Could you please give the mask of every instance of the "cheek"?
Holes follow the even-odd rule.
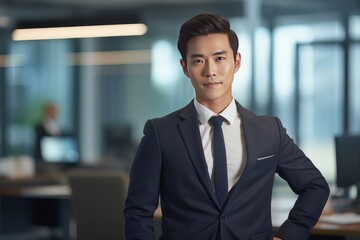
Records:
[[[198,79],[201,75],[201,69],[199,68],[188,68],[188,77],[194,80],[191,81],[198,81],[195,79]]]
[[[235,71],[234,67],[227,65],[223,65],[225,66],[221,66],[219,69],[221,74],[224,75],[229,76],[227,75],[232,75],[236,72]]]
[[[197,78],[192,78],[194,77],[190,78],[192,84],[194,88],[199,88],[200,83],[198,83],[200,82],[195,79]]]

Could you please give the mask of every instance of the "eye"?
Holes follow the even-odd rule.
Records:
[[[216,58],[216,61],[224,61],[226,58],[222,56],[220,56]]]
[[[198,64],[203,62],[203,60],[199,59],[195,59],[193,62],[194,64]]]

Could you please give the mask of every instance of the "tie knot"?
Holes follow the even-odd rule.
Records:
[[[218,115],[216,116],[212,116],[209,120],[210,123],[214,126],[221,126],[223,121],[225,120],[222,116]]]

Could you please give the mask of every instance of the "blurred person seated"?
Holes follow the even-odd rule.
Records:
[[[56,120],[58,113],[58,109],[55,103],[47,103],[43,106],[42,111],[42,118],[40,122],[35,126],[35,141],[34,158],[36,161],[40,161],[44,159],[43,158],[41,150],[41,141],[44,137],[51,136],[58,136],[61,134],[59,126]]]

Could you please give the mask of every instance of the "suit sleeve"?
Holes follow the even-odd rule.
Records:
[[[155,239],[153,221],[153,214],[158,205],[160,180],[161,176],[161,154],[159,141],[155,126],[152,120],[150,120],[145,124],[144,131],[144,136],[141,141],[134,159],[130,175],[130,180],[128,194],[125,204],[124,214],[125,220],[125,235],[127,240]]]
[[[286,133],[279,119],[276,119],[279,128],[280,138],[279,161],[277,171],[280,176],[288,183],[291,188],[298,196],[297,200],[290,212],[288,218],[280,227],[276,235],[278,237],[285,240],[300,240],[307,239],[312,229],[318,220],[329,196],[329,188],[327,182],[320,172]]]

